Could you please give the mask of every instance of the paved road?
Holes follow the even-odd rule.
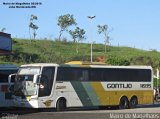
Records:
[[[31,109],[1,109],[1,119],[133,119],[151,119],[149,118],[155,119],[159,119],[160,117],[160,104],[156,104],[152,105],[138,106],[138,108],[134,109],[127,109],[123,110],[115,109],[103,109],[97,110],[99,109],[70,109],[64,112],[56,112],[53,110],[47,110],[39,111]]]

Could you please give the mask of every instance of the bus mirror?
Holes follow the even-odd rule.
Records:
[[[39,82],[39,75],[37,74],[35,75],[34,75],[33,79],[33,83],[36,84],[40,83]]]
[[[15,81],[15,76],[18,74],[10,74],[8,77],[8,84],[11,85],[11,83]]]

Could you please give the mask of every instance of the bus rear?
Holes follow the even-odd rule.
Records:
[[[10,74],[17,73],[18,69],[18,67],[14,65],[6,64],[1,64],[0,67],[0,107],[9,107],[13,106],[12,94],[9,90],[9,87],[13,85],[14,84],[14,80],[11,80],[11,82],[9,85],[8,81],[8,77]]]

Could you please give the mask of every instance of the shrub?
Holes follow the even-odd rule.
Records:
[[[127,59],[118,57],[112,57],[114,56],[110,57],[109,57],[106,62],[107,64],[114,65],[126,65],[124,66],[130,65],[130,63]]]

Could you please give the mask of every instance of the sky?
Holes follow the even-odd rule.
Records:
[[[2,28],[6,28],[6,32],[11,34],[13,38],[29,38],[29,29],[28,27],[31,14],[37,15],[38,19],[35,23],[39,28],[37,31],[37,38],[44,38],[51,39],[58,38],[60,29],[57,24],[58,18],[61,15],[70,14],[74,15],[78,26],[86,31],[86,39],[84,42],[90,43],[92,40],[96,43],[104,43],[104,36],[98,34],[97,29],[97,25],[108,25],[111,31],[109,35],[111,39],[111,45],[116,46],[125,46],[130,47],[147,50],[155,50],[160,51],[160,6],[160,0],[0,0],[0,31]],[[41,5],[37,5],[36,8],[9,8],[9,5],[4,5],[4,3],[17,3],[15,2],[21,3],[25,2],[26,3],[39,2],[43,3]],[[70,36],[65,32],[62,37],[72,40]],[[93,16],[93,15],[97,16],[92,20],[87,18],[87,16]],[[73,26],[68,29],[75,29]]]

